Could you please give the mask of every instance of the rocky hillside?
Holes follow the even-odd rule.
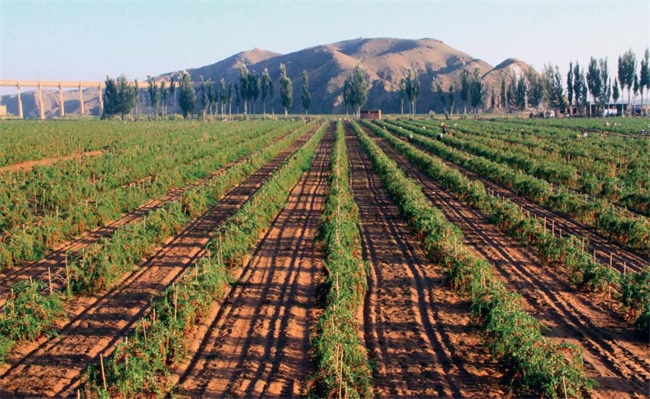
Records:
[[[409,68],[416,70],[420,78],[421,91],[417,105],[417,112],[424,113],[429,111],[442,112],[442,107],[434,90],[434,80],[440,82],[446,91],[452,85],[459,87],[461,69],[465,66],[472,72],[477,68],[485,83],[498,89],[502,78],[524,74],[530,67],[517,59],[509,59],[495,67],[434,39],[411,40],[390,38],[364,39],[360,38],[312,47],[287,54],[280,54],[260,49],[246,51],[210,65],[187,70],[196,82],[202,77],[218,83],[222,78],[229,82],[237,83],[239,67],[244,63],[249,70],[261,74],[266,67],[275,82],[276,91],[275,112],[281,112],[278,81],[280,64],[285,64],[294,88],[294,100],[291,112],[299,113],[303,112],[300,97],[303,70],[308,70],[312,100],[310,113],[345,113],[341,94],[344,80],[358,63],[367,72],[369,80],[369,94],[365,108],[379,108],[388,113],[400,112],[399,82]],[[26,115],[37,116],[39,111],[35,107],[34,94],[29,92],[22,94]],[[45,101],[46,115],[56,115],[58,93],[51,100]],[[15,96],[5,96],[1,100],[12,114],[17,112]],[[76,108],[72,103],[76,92],[70,92],[71,101],[70,108],[66,103],[66,112],[72,113],[78,110],[78,100]],[[175,71],[155,77],[159,81],[168,81],[172,75],[177,75],[182,71]],[[88,102],[87,108],[98,102],[88,93],[85,97]],[[261,102],[256,109],[261,111]],[[457,100],[457,105],[462,106],[461,101]]]

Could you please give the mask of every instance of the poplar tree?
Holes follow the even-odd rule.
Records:
[[[228,103],[228,91],[226,83],[224,78],[223,77],[220,81],[220,101],[221,115],[222,119],[224,117],[226,104]]]
[[[466,108],[467,102],[469,98],[470,90],[469,72],[465,66],[461,69],[461,79],[460,86],[461,84],[460,93],[460,97],[464,104],[464,114],[466,114]]]
[[[148,74],[147,78],[149,98],[150,98],[150,114],[152,115],[157,114],[157,111],[159,99],[159,95],[157,85],[154,79]]]
[[[167,107],[168,95],[165,81],[162,81],[160,85],[160,90],[161,108],[161,112],[164,117],[165,114],[167,109],[165,108]]]
[[[420,85],[418,76],[416,71],[409,69],[407,72],[405,79],[405,87],[406,95],[409,101],[410,105],[411,115],[414,119],[416,111],[416,102],[419,95],[420,89]]]
[[[623,89],[627,88],[628,92],[628,111],[630,111],[631,92],[633,87],[635,71],[636,69],[636,56],[634,52],[630,49],[623,54],[623,56],[619,56],[618,61],[618,80],[622,90]]]
[[[188,72],[184,71],[181,79],[179,83],[179,105],[183,113],[184,120],[194,112],[196,105],[196,94],[193,86],[191,80],[190,76]]]
[[[249,88],[249,72],[245,64],[242,64],[239,70],[239,93],[243,102],[244,106],[244,115],[247,115],[247,102],[249,98],[250,89]],[[239,106],[239,97],[237,97],[237,105]]]
[[[474,109],[475,114],[478,115],[479,110],[483,107],[484,101],[485,89],[482,82],[479,69],[475,67],[473,78],[470,83],[470,88],[471,104]]]
[[[573,105],[574,89],[574,84],[573,79],[574,75],[573,68],[573,64],[574,63],[570,62],[569,69],[567,76],[567,94],[569,107]]]
[[[271,79],[267,68],[264,68],[262,75],[261,88],[261,95],[263,106],[263,113],[264,119],[266,116],[266,99],[269,95],[269,92]]]
[[[284,64],[280,64],[280,79],[281,103],[284,109],[286,118],[288,115],[288,111],[292,105],[293,97],[293,89],[291,79],[287,77],[286,67]]]
[[[641,102],[642,106],[645,106],[644,101],[644,90],[646,89],[650,90],[650,51],[647,47],[644,54],[644,58],[641,61],[640,71],[639,86],[641,94]]]
[[[366,75],[365,73],[358,64],[347,79],[349,92],[347,97],[350,105],[355,109],[356,118],[360,118],[360,112],[361,108],[367,99],[367,89],[368,85]]]
[[[308,73],[307,70],[303,70],[302,77],[302,103],[305,113],[306,114],[307,114],[310,107],[311,101],[311,95],[309,89]]]

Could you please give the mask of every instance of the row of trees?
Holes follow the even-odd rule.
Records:
[[[541,73],[531,70],[519,76],[512,76],[501,81],[500,88],[486,86],[477,67],[471,73],[466,67],[461,70],[459,82],[450,84],[445,92],[441,82],[434,80],[433,89],[437,94],[445,113],[454,115],[458,96],[463,106],[463,112],[467,113],[468,105],[476,113],[485,108],[500,109],[508,111],[544,107],[564,109],[568,106],[586,107],[595,104],[598,111],[603,109],[612,101],[617,102],[623,91],[627,90],[628,103],[631,108],[634,100],[640,92],[643,103],[644,91],[650,90],[650,51],[646,50],[638,71],[636,57],[631,49],[618,58],[618,73],[614,80],[609,76],[608,60],[591,58],[586,69],[581,68],[578,62],[570,63],[565,86],[558,66],[545,65]],[[243,65],[239,69],[238,82],[228,83],[222,78],[218,85],[201,77],[198,86],[198,96],[188,73],[184,72],[178,79],[172,76],[168,87],[164,81],[159,84],[148,75],[147,82],[147,91],[149,99],[149,111],[151,115],[166,115],[168,105],[176,106],[176,100],[185,118],[197,111],[204,118],[208,115],[232,115],[232,107],[234,102],[237,114],[243,105],[243,114],[254,113],[260,97],[264,116],[269,102],[273,110],[275,95],[274,83],[266,67],[260,75]],[[115,79],[107,78],[104,97],[105,115],[128,114],[134,106],[139,114],[142,102],[137,80],[131,86],[123,75]],[[358,64],[344,82],[342,97],[345,107],[352,107],[358,118],[368,96],[368,76]],[[399,81],[400,110],[403,115],[405,103],[409,103],[409,113],[415,116],[417,100],[420,94],[420,79],[417,72],[410,68]],[[285,65],[281,64],[279,68],[280,101],[286,116],[293,103],[293,86]],[[302,105],[307,114],[311,104],[308,74],[305,69],[302,74]]]
[[[246,116],[251,109],[254,114],[257,101],[261,97],[264,115],[266,115],[267,100],[273,105],[275,94],[274,84],[266,67],[260,76],[254,71],[250,73],[246,65],[241,65],[239,72],[239,80],[235,83],[226,83],[225,79],[221,79],[218,86],[209,79],[205,81],[201,75],[198,87],[198,94],[188,72],[183,72],[178,81],[178,91],[176,76],[171,77],[169,87],[164,80],[158,84],[150,75],[146,79],[150,116],[165,115],[169,105],[174,106],[178,104],[185,119],[196,112],[204,118],[208,115],[232,116],[233,101],[239,114],[240,105],[243,105],[243,112]],[[137,79],[131,84],[123,74],[115,79],[106,77],[106,89],[103,95],[104,105],[104,117],[119,115],[123,117],[128,114],[135,108],[135,113],[139,114],[144,103]],[[286,116],[293,103],[293,87],[291,79],[287,76],[286,65],[280,64],[280,100]],[[308,72],[304,70],[302,76],[302,104],[306,114],[311,104],[311,94],[309,89]]]

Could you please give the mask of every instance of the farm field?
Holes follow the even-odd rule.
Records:
[[[294,121],[170,122],[66,121],[46,123],[2,121],[0,129],[0,397],[302,397],[552,397],[639,398],[648,396],[650,371],[650,138],[637,134],[647,119],[621,119],[621,125],[607,129],[603,120],[445,120],[451,134],[441,136],[440,121],[399,119],[356,122],[312,118],[311,122]]]

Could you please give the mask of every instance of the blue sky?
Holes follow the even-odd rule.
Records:
[[[650,0],[634,1],[421,1],[409,2],[385,1],[46,1],[18,1],[0,0],[0,79],[83,80],[98,81],[124,73],[131,79],[210,64],[241,51],[257,47],[281,53],[288,53],[312,46],[361,37],[436,38],[457,49],[494,65],[509,57],[522,59],[538,69],[550,62],[565,72],[571,59],[587,65],[590,56],[609,59],[610,68],[615,71],[617,57],[630,48],[641,58],[645,49],[650,46]]]

